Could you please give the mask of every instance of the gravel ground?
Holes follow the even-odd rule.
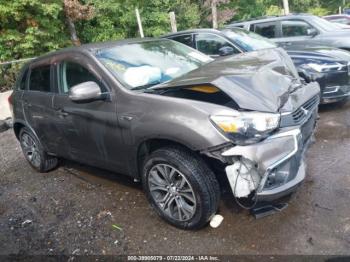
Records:
[[[349,205],[350,191],[350,103],[341,107],[329,106],[321,108],[316,143],[311,146],[307,156],[307,179],[289,202],[289,207],[280,213],[257,220],[246,211],[238,208],[230,195],[224,195],[220,205],[220,214],[224,216],[224,221],[218,229],[207,227],[198,231],[185,231],[177,229],[163,222],[148,205],[140,186],[127,177],[66,161],[62,162],[59,168],[47,174],[39,174],[28,166],[11,129],[0,134],[0,254],[22,254],[26,255],[49,254],[93,254],[97,255],[108,254],[118,255],[135,254],[213,254],[221,255],[228,254],[281,254],[337,254],[350,255],[350,210]]]

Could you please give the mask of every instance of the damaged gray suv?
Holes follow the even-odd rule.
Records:
[[[219,180],[224,179],[232,190],[232,199],[252,198],[256,201],[273,200],[291,193],[305,178],[304,153],[314,132],[320,93],[318,83],[304,84],[300,82],[293,63],[282,49],[262,50],[214,60],[193,49],[172,40],[138,39],[90,45],[66,49],[37,58],[24,67],[19,77],[14,91],[9,100],[13,108],[15,134],[30,165],[40,172],[46,172],[56,167],[59,158],[65,158],[131,176],[142,181],[144,190],[151,204],[160,216],[177,227],[189,229],[203,227],[217,211],[220,198]]]

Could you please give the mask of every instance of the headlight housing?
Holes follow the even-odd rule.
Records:
[[[267,137],[274,129],[278,128],[280,120],[280,114],[269,113],[253,112],[242,112],[235,115],[214,115],[210,117],[212,121],[217,128],[224,133],[237,144],[241,145],[245,145],[255,143]]]

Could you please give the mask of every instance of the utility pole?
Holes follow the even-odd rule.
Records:
[[[176,32],[177,32],[177,28],[176,21],[175,12],[169,12],[170,21],[171,25],[171,29],[173,33]]]
[[[287,0],[283,0],[283,6],[285,15],[288,15],[289,13],[289,1]]]
[[[139,29],[139,31],[141,38],[144,38],[144,35],[142,25],[140,16],[138,8],[136,8],[135,11],[138,25]]]

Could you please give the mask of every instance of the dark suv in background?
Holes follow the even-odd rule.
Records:
[[[305,14],[292,14],[290,15],[257,19],[252,19],[247,21],[234,22],[226,26],[227,28],[238,27],[254,32],[267,38],[269,38],[283,47],[294,44],[305,45],[314,44],[312,45],[330,46],[343,49],[350,51],[350,30],[342,29],[342,27],[316,16]]]
[[[304,84],[300,82],[293,64],[283,50],[261,50],[215,61],[209,57],[185,45],[165,39],[136,39],[89,45],[62,50],[36,59],[25,66],[20,74],[10,101],[13,107],[14,132],[30,165],[40,172],[46,172],[56,167],[58,158],[65,158],[131,176],[142,181],[144,190],[151,204],[159,215],[171,224],[181,228],[197,228],[206,224],[216,213],[220,199],[219,179],[224,181],[232,188],[232,198],[251,198],[255,201],[273,200],[292,193],[305,178],[304,154],[313,135],[316,122],[319,99],[319,87],[317,83]]]
[[[294,63],[300,76],[308,82],[317,81],[321,89],[321,103],[346,102],[350,94],[350,53],[344,50],[329,47],[295,46],[287,46],[286,50]],[[218,58],[224,56],[265,49],[272,49],[277,48],[276,44],[261,36],[249,31],[238,28],[232,28],[223,30],[205,29],[193,29],[169,34],[162,37],[177,41],[192,47],[214,58]]]

